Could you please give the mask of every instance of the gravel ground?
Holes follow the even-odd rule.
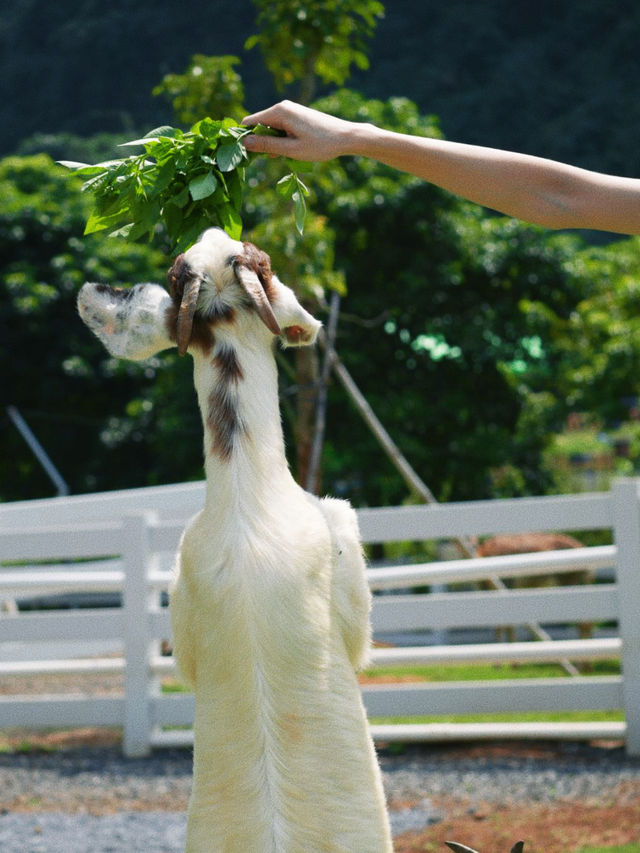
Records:
[[[163,853],[183,851],[186,805],[191,781],[191,757],[187,750],[158,751],[148,759],[127,760],[121,754],[117,743],[109,745],[65,748],[53,753],[0,754],[0,850],[4,853]],[[637,802],[640,795],[640,760],[627,758],[619,745],[593,746],[566,744],[509,744],[488,746],[410,747],[398,754],[381,749],[380,758],[395,836],[440,822],[451,804],[464,802],[469,813],[492,804],[545,803],[576,801],[595,804]]]

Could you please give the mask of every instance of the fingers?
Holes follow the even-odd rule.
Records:
[[[287,131],[288,122],[287,117],[289,111],[289,107],[296,107],[292,103],[291,105],[286,100],[273,106],[245,117],[241,123],[245,125],[252,125],[261,124],[281,130]]]
[[[243,125],[251,126],[259,124],[283,131],[289,135],[285,136],[253,135],[248,136],[243,140],[247,150],[256,153],[261,153],[273,156],[282,156],[295,158],[295,148],[293,136],[283,114],[284,110],[282,103],[245,117],[242,121]]]
[[[244,141],[248,150],[278,156],[280,155],[299,160],[324,161],[344,153],[341,149],[341,140],[349,123],[290,101],[283,101],[267,109],[248,116],[243,119],[243,124],[247,125],[262,124],[285,132],[286,137],[257,136],[247,136]]]
[[[284,137],[280,137],[264,135],[257,135],[253,134],[243,138],[243,143],[248,151],[255,153],[261,153],[273,156],[295,157],[295,153],[291,144],[294,140]]]

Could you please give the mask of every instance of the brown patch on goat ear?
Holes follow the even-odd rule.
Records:
[[[167,279],[169,286],[169,292],[174,302],[179,305],[182,299],[186,279],[191,273],[191,271],[185,257],[184,253],[177,255],[171,267],[167,273]]]
[[[189,346],[196,346],[206,353],[210,351],[214,343],[213,333],[207,321],[195,313],[197,298],[201,281],[192,270],[183,254],[178,254],[167,274],[169,289],[173,302],[173,306],[167,313],[165,321],[170,339],[177,344],[180,355],[184,355]]]
[[[183,252],[175,258],[174,262],[167,274],[171,298],[178,309],[175,327],[175,338],[180,356],[185,354],[191,340],[192,330],[197,300],[202,281],[193,271],[187,261],[185,256]]]
[[[264,290],[268,300],[271,302],[276,298],[275,289],[273,283],[273,273],[271,267],[271,261],[269,255],[250,242],[243,242],[243,254],[235,257],[235,263],[248,268],[256,274]]]
[[[258,315],[267,328],[275,335],[281,335],[281,330],[271,307],[271,303],[275,297],[275,291],[269,256],[253,244],[245,241],[243,254],[238,256],[232,261],[236,277],[249,299],[249,303],[257,311]]]
[[[206,355],[210,352],[214,345],[215,341],[214,333],[209,323],[202,317],[196,314],[193,319],[189,347],[198,348]],[[177,343],[177,330],[179,306],[173,304],[168,309],[165,316],[165,324],[170,340]]]

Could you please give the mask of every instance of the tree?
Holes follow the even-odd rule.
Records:
[[[241,61],[235,56],[205,56],[197,53],[192,58],[186,71],[181,74],[172,73],[165,76],[160,84],[153,89],[153,95],[165,95],[171,102],[176,119],[187,127],[206,117],[231,117],[239,122],[246,113],[244,106],[244,88],[241,76],[233,68]]]
[[[572,273],[582,284],[581,298],[568,316],[557,317],[539,309],[557,365],[558,396],[565,401],[563,414],[573,411],[590,412],[609,426],[625,419],[640,391],[640,238],[630,238],[605,247],[588,247],[574,256],[569,263]]]
[[[277,89],[282,91],[295,84],[299,84],[298,101],[307,104],[315,97],[318,81],[341,86],[350,75],[352,64],[362,70],[370,67],[367,55],[368,44],[375,31],[377,21],[384,15],[384,5],[376,0],[325,0],[321,4],[310,0],[252,0],[258,11],[257,22],[260,32],[247,40],[246,47],[259,46],[266,66],[272,75]]]

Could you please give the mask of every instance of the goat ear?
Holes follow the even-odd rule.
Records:
[[[135,360],[143,360],[166,348],[173,346],[174,342],[170,339],[166,323],[168,313],[172,307],[172,300],[163,287],[155,284],[139,284],[127,289],[113,288],[103,284],[86,283],[78,293],[78,309],[82,319],[113,356]]]
[[[185,285],[177,318],[176,339],[179,355],[184,356],[187,351],[191,337],[196,306],[199,293],[202,282],[201,278],[194,276]]]
[[[288,287],[284,285],[274,275],[273,280],[276,297],[273,303],[273,308],[282,331],[281,339],[286,346],[299,346],[310,345],[314,343],[322,324],[317,320],[300,304],[293,291]]]
[[[178,311],[176,327],[176,341],[180,356],[185,356],[190,342],[198,297],[203,279],[192,271],[186,259],[184,254],[179,254],[168,273],[168,278],[171,296],[175,304],[180,300]]]
[[[235,268],[235,273],[239,282],[255,307],[260,318],[267,328],[275,335],[280,335],[282,331],[267,297],[262,284],[256,272],[241,263],[236,263]]]
[[[293,324],[284,328],[283,335],[286,345],[291,346],[301,346],[313,344],[318,331],[307,324]]]

